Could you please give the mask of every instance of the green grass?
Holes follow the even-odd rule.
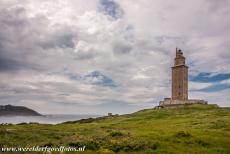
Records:
[[[110,117],[78,123],[69,123],[54,125],[30,124],[0,126],[0,147],[5,147],[22,146],[26,147],[37,146],[44,146],[57,147],[62,145],[76,147],[86,145],[86,151],[82,153],[129,153],[160,154],[175,153],[182,154],[186,153],[191,154],[202,154],[206,153],[215,154],[230,154],[230,108],[219,108],[215,106],[207,105],[198,105],[198,104],[175,109],[147,109],[132,114],[114,117]]]

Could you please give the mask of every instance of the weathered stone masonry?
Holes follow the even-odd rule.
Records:
[[[172,100],[188,100],[188,66],[186,66],[185,62],[185,58],[181,50],[176,49],[176,58],[174,60],[174,66],[172,68]]]

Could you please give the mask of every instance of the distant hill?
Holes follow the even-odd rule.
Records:
[[[42,115],[35,111],[26,107],[22,106],[5,105],[0,105],[0,116],[42,116]]]

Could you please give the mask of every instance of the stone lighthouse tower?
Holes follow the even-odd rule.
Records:
[[[185,56],[184,58],[183,53],[180,49],[176,49],[176,56],[174,60],[174,66],[172,68],[172,100],[181,100],[183,101],[188,100],[188,67],[185,62]]]
[[[207,104],[207,101],[196,99],[188,99],[188,66],[186,65],[185,58],[183,55],[182,51],[180,49],[176,49],[176,56],[174,59],[174,66],[170,68],[172,68],[172,97],[170,98],[164,98],[164,100],[159,102],[159,106],[156,106],[156,108],[175,107],[187,104]]]

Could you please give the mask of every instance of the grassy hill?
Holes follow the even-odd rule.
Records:
[[[217,106],[207,105],[198,105],[198,104],[175,109],[148,109],[127,115],[103,118],[99,119],[54,125],[27,124],[0,126],[0,147],[25,146],[29,147],[34,146],[47,146],[56,147],[61,145],[68,146],[78,146],[85,145],[87,151],[81,153],[134,153],[153,154],[158,153],[163,154],[172,153],[185,154],[183,153],[194,154],[201,154],[208,153],[212,154],[221,153],[230,153],[230,108],[218,108]]]

